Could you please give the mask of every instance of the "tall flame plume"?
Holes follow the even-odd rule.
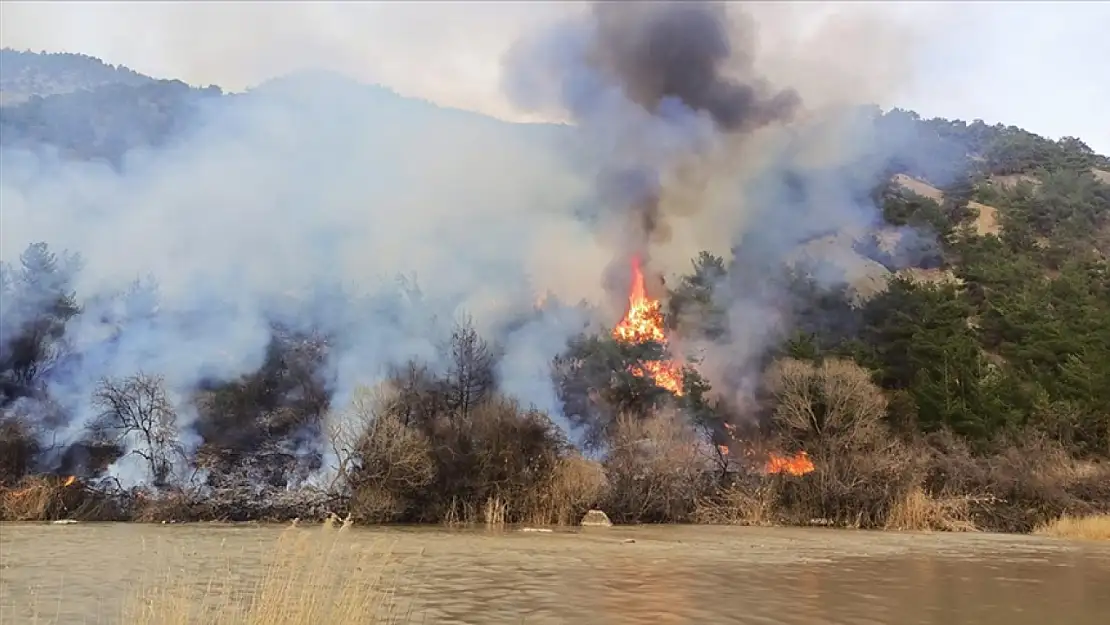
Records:
[[[624,343],[637,344],[653,341],[666,347],[667,339],[664,330],[660,300],[647,296],[644,278],[639,258],[634,256],[631,265],[632,275],[627,313],[613,331],[614,338]],[[681,367],[673,361],[645,361],[631,370],[634,374],[640,376],[650,376],[658,386],[678,395],[682,395],[683,378]]]

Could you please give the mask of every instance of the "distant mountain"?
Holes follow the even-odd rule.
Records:
[[[2,48],[0,52],[0,105],[18,104],[36,96],[46,96],[70,93],[114,84],[134,86],[147,84],[156,80],[121,65],[110,65],[92,56],[68,53],[39,53]]]
[[[566,165],[586,173],[597,172],[596,153],[572,149],[581,136],[557,124],[517,124],[400,95],[385,87],[362,84],[330,71],[302,71],[268,81],[242,94],[224,94],[218,87],[196,88],[176,80],[159,80],[85,55],[20,52],[0,50],[0,86],[11,104],[0,108],[0,147],[49,148],[66,158],[104,161],[120,167],[126,154],[138,148],[165,146],[194,129],[226,134],[261,125],[258,116],[273,116],[274,124],[314,124],[314,149],[330,149],[338,137],[357,133],[363,143],[373,145],[383,164],[398,160],[402,152],[426,155],[441,150],[470,152],[475,159],[512,161],[520,153],[575,154]],[[1012,181],[1045,179],[1049,172],[1075,172],[1083,199],[1083,210],[1071,207],[1029,217],[1043,233],[1052,233],[1052,224],[1064,227],[1087,246],[1105,247],[1106,218],[1095,195],[1106,191],[1096,182],[1110,180],[1110,161],[1075,137],[1053,141],[1013,126],[941,119],[922,119],[913,111],[860,108],[862,119],[873,126],[875,149],[834,173],[850,188],[875,188],[873,199],[881,208],[886,226],[846,232],[835,226],[802,242],[799,258],[837,266],[862,296],[880,291],[891,274],[909,271],[938,271],[946,262],[937,244],[924,245],[920,237],[904,240],[895,230],[908,226],[941,235],[942,242],[966,225],[982,235],[1001,233],[1004,221],[1018,209],[999,210]],[[802,199],[820,191],[788,173],[780,183]],[[597,206],[581,213],[587,221]],[[496,155],[485,149],[496,144]]]
[[[263,103],[280,110],[319,113],[329,118],[367,121],[388,128],[390,136],[402,139],[400,132],[431,134],[442,131],[477,145],[488,144],[488,132],[542,145],[574,139],[563,127],[549,124],[514,124],[465,110],[442,107],[428,101],[402,96],[382,86],[362,84],[332,72],[304,71],[273,79],[242,94],[224,94],[218,87],[196,88],[176,80],[156,79],[82,55],[3,51],[3,83],[8,104],[0,108],[0,147],[54,148],[66,158],[106,161],[119,166],[125,154],[136,148],[162,146],[194,126],[199,112],[221,108],[232,117],[253,107],[235,105]]]

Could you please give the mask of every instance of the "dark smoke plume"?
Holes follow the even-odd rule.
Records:
[[[794,90],[774,91],[753,73],[754,34],[731,29],[724,2],[648,2],[594,4],[592,9],[597,28],[591,60],[602,70],[616,79],[628,97],[654,114],[660,114],[666,98],[676,98],[692,110],[707,112],[724,131],[743,130],[789,119],[801,101]],[[739,76],[726,76],[725,65],[734,62]],[[738,37],[730,39],[730,31]]]
[[[649,260],[651,243],[669,241],[671,232],[664,195],[701,178],[688,175],[701,159],[729,137],[792,118],[801,101],[793,90],[776,91],[754,72],[755,42],[752,24],[735,20],[722,2],[595,3],[584,19],[563,23],[537,37],[531,36],[515,44],[506,59],[506,91],[523,108],[567,113],[582,130],[591,150],[600,160],[597,188],[601,217],[610,221],[607,231],[616,232],[618,252],[612,275],[626,275],[628,259],[634,255]],[[699,210],[690,202],[673,210],[686,216]]]

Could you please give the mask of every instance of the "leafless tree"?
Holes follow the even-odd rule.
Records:
[[[712,466],[712,451],[704,439],[674,410],[662,410],[646,419],[636,416],[622,415],[618,420],[605,463],[610,482],[608,507],[621,521],[644,522],[686,520],[692,514],[695,502],[706,485],[707,470]]]
[[[468,416],[473,408],[483,402],[493,390],[495,381],[496,354],[489,344],[480,336],[470,320],[466,319],[459,323],[453,332],[447,348],[450,364],[445,380],[448,394],[448,409],[463,417]]]
[[[171,476],[175,459],[183,457],[184,451],[178,437],[177,414],[166,392],[163,378],[141,373],[122,378],[105,378],[94,393],[94,403],[101,411],[100,417],[103,424],[118,431],[121,439],[130,436],[138,437],[138,445],[130,451],[146,460],[155,487],[165,487]]]
[[[766,374],[766,384],[774,399],[774,419],[781,432],[796,444],[817,443],[824,446],[858,448],[887,437],[884,419],[887,402],[882,392],[872,381],[868,371],[851,362],[831,359],[815,364],[792,359],[784,359],[775,362]]]

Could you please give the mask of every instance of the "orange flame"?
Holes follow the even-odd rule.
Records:
[[[642,343],[650,341],[657,342],[665,346],[667,342],[663,327],[660,301],[647,296],[643,276],[638,258],[632,258],[632,280],[630,289],[628,309],[623,319],[613,330],[613,337],[624,343]],[[678,395],[682,395],[682,368],[672,361],[644,361],[640,367],[634,367],[632,371],[636,376],[650,375],[658,386]]]
[[[811,472],[816,468],[806,452],[802,451],[792,457],[779,456],[775,454],[771,454],[765,465],[765,471],[770,474],[783,473],[795,476],[800,476]]]
[[[65,480],[63,484],[63,487],[68,487],[72,485],[72,484],[76,482],[76,476],[70,475]]]

